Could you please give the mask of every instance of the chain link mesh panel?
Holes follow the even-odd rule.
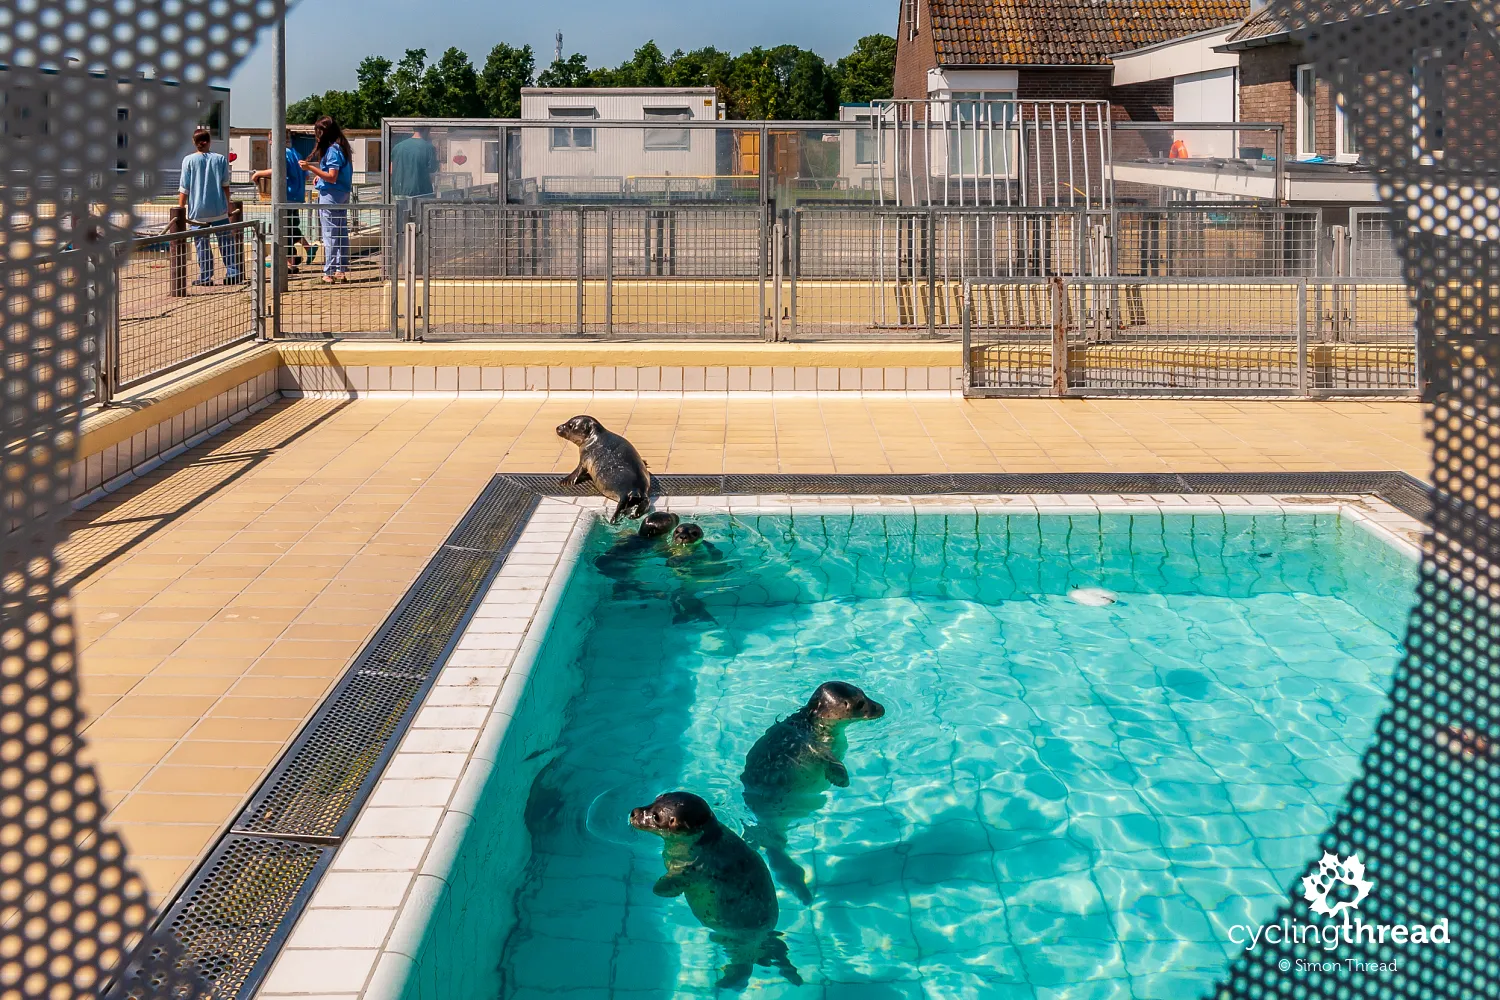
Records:
[[[149,926],[151,911],[144,885],[127,860],[124,844],[103,822],[104,807],[94,769],[82,759],[74,627],[57,548],[69,502],[69,467],[77,444],[80,417],[116,279],[111,244],[132,236],[136,203],[155,190],[163,167],[208,101],[205,80],[226,75],[277,11],[269,0],[222,0],[168,4],[88,0],[34,0],[7,5],[0,21],[0,78],[4,78],[0,158],[0,286],[4,289],[3,521],[0,537],[0,884],[0,999],[94,997]],[[197,989],[174,968],[174,958],[164,952],[165,982],[185,996]]]
[[[1500,360],[1495,299],[1500,280],[1496,219],[1500,77],[1493,3],[1306,3],[1275,0],[1271,13],[1288,27],[1321,78],[1331,81],[1354,120],[1363,157],[1379,172],[1381,196],[1393,212],[1392,243],[1415,298],[1419,356],[1424,359],[1434,486],[1430,531],[1403,661],[1387,709],[1348,797],[1289,898],[1266,924],[1276,932],[1241,953],[1218,991],[1221,1000],[1494,996],[1500,979],[1500,852],[1495,781],[1500,771],[1500,703],[1494,654],[1500,540],[1494,463],[1500,451],[1494,425],[1500,393],[1492,374]]]

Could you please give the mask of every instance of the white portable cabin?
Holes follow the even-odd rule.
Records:
[[[521,92],[522,137],[520,170],[523,182],[534,183],[540,196],[646,196],[711,189],[718,175],[717,160],[718,139],[715,130],[673,127],[674,122],[718,120],[717,91],[713,88],[598,88],[559,89],[527,88]],[[593,128],[595,121],[643,122],[642,128]],[[546,127],[523,127],[533,121]]]

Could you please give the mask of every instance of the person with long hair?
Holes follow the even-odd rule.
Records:
[[[352,189],[352,149],[341,128],[333,118],[325,115],[313,124],[316,143],[312,156],[300,165],[317,179],[315,185],[321,205],[346,205],[350,200]],[[349,256],[348,210],[344,208],[322,208],[320,215],[325,250],[323,282],[331,283],[348,281]]]

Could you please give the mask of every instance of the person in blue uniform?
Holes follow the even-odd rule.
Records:
[[[329,116],[323,116],[313,125],[317,144],[310,159],[301,161],[300,166],[315,177],[320,206],[347,206],[352,193],[352,149],[337,122]],[[346,281],[349,268],[348,208],[325,207],[320,210],[325,255],[323,282],[330,283]]]
[[[207,127],[200,126],[193,134],[195,150],[184,158],[181,165],[178,204],[185,212],[189,227],[195,231],[227,224],[229,217],[229,199],[230,189],[228,159],[222,154],[211,151],[212,133]],[[215,235],[225,272],[225,285],[241,284],[244,280],[237,241],[242,237],[240,233],[220,229]],[[199,265],[199,278],[192,283],[196,286],[212,286],[214,266],[208,234],[193,237]]]
[[[299,242],[307,253],[308,264],[312,263],[315,252],[301,229],[301,209],[288,209],[285,213],[283,232],[289,273],[298,273],[301,259],[297,252],[296,246]],[[306,173],[292,144],[292,137],[288,133],[285,151],[286,169],[285,203],[300,204],[306,201]],[[271,178],[273,172],[269,169],[254,171],[251,176],[252,183]],[[272,138],[269,134],[266,139],[271,142]]]

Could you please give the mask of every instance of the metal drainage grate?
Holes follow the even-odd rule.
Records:
[[[202,983],[201,990],[177,993],[182,1000],[252,996],[366,798],[477,605],[539,501],[537,494],[495,476],[260,786],[235,823],[132,956],[132,963],[110,994],[112,1000],[155,996],[165,968],[186,972]]]
[[[168,980],[176,985],[172,995],[182,1000],[249,995],[262,978],[293,924],[286,916],[301,909],[333,857],[335,848],[274,839],[229,835],[221,841],[199,871],[158,922],[152,937],[136,952],[123,977],[109,994],[110,1000],[138,1000],[158,996]]]
[[[591,490],[562,488],[558,475],[496,475],[259,788],[234,825],[168,909],[108,995],[113,1000],[154,997],[168,969],[189,973],[202,987],[175,991],[175,1000],[222,1000],[252,997],[409,724],[423,698],[541,497],[591,495]],[[912,495],[1234,493],[1297,495],[1374,494],[1419,519],[1429,515],[1429,489],[1401,472],[1354,473],[790,475],[662,475],[655,480],[663,496],[758,495]]]

